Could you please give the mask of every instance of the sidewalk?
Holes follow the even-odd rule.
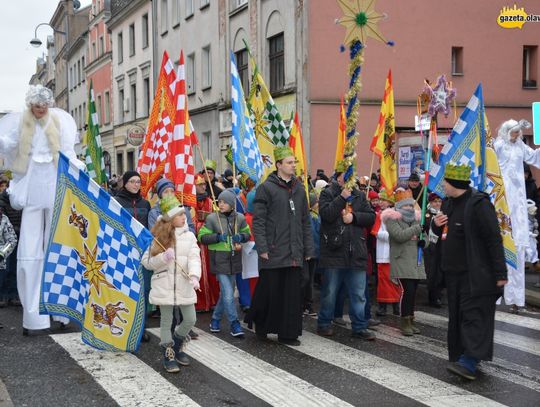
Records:
[[[534,271],[527,271],[526,269],[525,276],[525,296],[526,304],[536,307],[540,307],[540,272]]]
[[[12,402],[5,386],[3,382],[0,379],[0,407],[13,407],[13,403]]]

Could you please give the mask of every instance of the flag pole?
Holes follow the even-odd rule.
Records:
[[[432,137],[434,132],[436,132],[437,124],[437,114],[431,118],[430,129],[428,139],[428,144],[426,161],[426,165],[424,175],[424,185],[421,193],[423,193],[422,200],[422,207],[420,223],[421,227],[420,240],[424,239],[424,234],[425,218],[427,207],[427,197],[429,178],[429,174],[431,165],[432,145]],[[422,248],[418,247],[418,264],[420,264],[422,257]]]
[[[375,154],[376,153],[372,152],[372,157],[370,169],[369,174],[369,179],[366,191],[366,198],[369,202],[369,193],[371,186],[370,182],[371,180],[371,175],[373,170],[374,162],[374,158]]]

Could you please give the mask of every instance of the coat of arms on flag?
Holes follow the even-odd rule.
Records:
[[[135,351],[138,347],[143,330],[145,313],[144,286],[140,260],[144,251],[152,241],[152,235],[110,196],[65,156],[61,154],[58,165],[58,179],[50,238],[45,256],[40,309],[42,313],[68,317],[82,325],[82,338],[85,343],[100,349],[115,351]]]

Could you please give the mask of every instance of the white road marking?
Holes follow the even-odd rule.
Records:
[[[185,351],[190,356],[228,380],[233,382],[271,405],[280,406],[351,406],[350,404],[301,379],[242,350],[204,331],[194,328],[196,332],[200,335],[198,340],[190,341]],[[159,337],[159,329],[154,328],[147,331]]]
[[[505,312],[497,311],[495,317],[497,321],[503,322],[515,325],[521,327],[529,328],[530,329],[540,331],[540,319],[526,317],[521,315],[517,315]]]
[[[119,405],[128,407],[135,406],[143,407],[162,406],[200,406],[187,396],[153,369],[131,353],[117,353],[97,350],[87,345],[82,342],[80,333],[72,333],[51,335],[52,339],[67,351],[73,359],[93,377],[96,381]]]

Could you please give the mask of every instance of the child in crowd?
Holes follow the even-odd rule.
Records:
[[[14,250],[17,245],[17,236],[11,222],[0,208],[0,293],[4,295],[5,282],[7,281],[8,273],[8,259],[10,255]],[[9,298],[4,298],[0,297],[0,307],[7,305]]]
[[[186,220],[185,210],[174,196],[167,196],[162,199],[160,203],[162,215],[158,219],[152,230],[155,240],[143,256],[142,261],[143,266],[150,270],[154,271],[151,281],[151,290],[149,296],[150,303],[160,306],[161,311],[160,328],[161,345],[163,353],[163,366],[167,372],[174,373],[180,370],[178,364],[186,366],[190,364],[190,359],[183,351],[189,339],[189,333],[196,321],[195,305],[197,298],[195,290],[199,289],[199,281],[201,274],[200,252],[195,235],[189,230]],[[183,318],[182,322],[175,328],[174,334],[170,333],[175,305],[180,308]]]
[[[403,289],[403,293],[401,301],[401,332],[405,336],[421,333],[414,323],[414,313],[416,292],[419,280],[426,278],[423,262],[418,263],[418,247],[424,248],[426,242],[418,239],[422,231],[419,220],[421,215],[415,209],[415,203],[411,190],[404,190],[400,188],[395,192],[396,210],[385,210],[381,217],[386,226],[390,240],[390,278],[399,280]]]
[[[199,232],[198,237],[200,242],[208,246],[210,261],[210,271],[217,276],[220,287],[220,295],[212,316],[210,331],[214,333],[220,332],[221,315],[225,312],[230,324],[231,335],[235,337],[243,337],[244,333],[239,322],[234,297],[235,275],[242,272],[242,265],[241,244],[247,242],[250,237],[250,229],[243,215],[235,211],[236,194],[231,190],[224,190],[218,197],[219,212],[210,214],[207,218],[204,225]]]
[[[402,290],[397,279],[393,280],[390,277],[390,248],[389,237],[385,223],[381,221],[381,215],[386,210],[393,207],[394,203],[394,198],[393,194],[389,196],[385,190],[381,190],[378,195],[380,211],[376,215],[376,221],[370,233],[377,238],[376,247],[376,257],[378,281],[377,288],[377,298],[378,308],[375,315],[382,316],[387,315],[387,304],[392,304],[394,315],[399,315],[399,302],[402,294]]]

